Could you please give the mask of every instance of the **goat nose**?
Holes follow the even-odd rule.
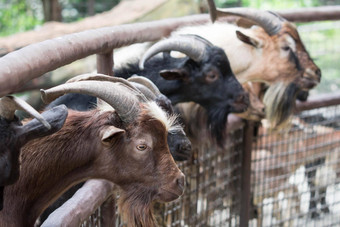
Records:
[[[315,73],[318,77],[320,81],[321,78],[321,70],[319,69],[318,68],[315,72]]]
[[[249,105],[249,97],[248,93],[243,93],[239,94],[237,97],[236,95],[235,102],[238,103],[242,103],[246,105]]]
[[[182,172],[179,177],[176,179],[176,183],[178,187],[182,190],[184,190],[185,184],[185,176]]]
[[[189,143],[181,143],[183,144],[179,144],[181,145],[179,146],[181,151],[190,151],[191,149],[191,144]]]

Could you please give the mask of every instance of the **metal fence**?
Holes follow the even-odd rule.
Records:
[[[340,117],[340,96],[335,96],[327,99],[314,100],[299,105],[300,110],[305,110],[293,118],[294,125],[290,130],[282,132],[268,132],[264,126],[258,127],[254,122],[243,122],[231,116],[228,122],[229,134],[225,149],[214,148],[193,150],[192,160],[178,163],[186,176],[187,182],[185,193],[179,200],[165,204],[154,204],[155,212],[160,226],[276,226],[312,225],[319,226],[340,225],[339,204],[340,190],[339,183],[340,166],[338,162],[339,125],[337,121]],[[92,54],[97,54],[98,72],[112,75],[112,49],[136,42],[157,40],[179,26],[208,21],[208,16],[198,16],[176,19],[121,26],[74,34],[30,46],[9,54],[0,59],[0,95],[18,91],[22,83],[68,63]],[[118,197],[113,185],[107,182],[92,180],[79,190],[73,198],[52,215],[62,223],[66,220],[72,226],[81,221],[83,226],[122,226],[115,202]],[[49,218],[42,226],[49,226]],[[15,59],[22,59],[19,66]],[[72,42],[72,48],[68,47]]]
[[[340,164],[340,133],[339,129],[340,111],[340,105],[304,111],[298,115],[294,116],[292,128],[290,130],[271,133],[266,131],[264,127],[259,128],[261,132],[254,141],[252,153],[252,200],[254,207],[254,215],[258,218],[250,224],[261,226],[335,226],[340,225],[340,186],[339,182]]]

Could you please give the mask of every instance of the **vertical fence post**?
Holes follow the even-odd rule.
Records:
[[[102,225],[102,226],[106,227],[110,227],[115,226],[116,218],[116,212],[115,208],[116,206],[115,195],[113,194],[105,201],[101,207]],[[112,50],[105,53],[97,54],[96,58],[97,68],[97,72],[103,74],[111,76],[113,76],[113,63],[114,65],[113,58],[113,50]]]
[[[105,53],[97,54],[97,60],[96,58],[97,64],[97,72],[103,74],[111,76],[113,76],[113,69],[112,71],[113,65],[113,50],[110,51]]]
[[[240,211],[240,226],[243,227],[247,227],[249,222],[250,206],[250,189],[251,185],[250,181],[251,175],[251,155],[253,135],[253,122],[251,121],[246,121],[245,124],[244,128],[243,141],[243,150],[241,168],[241,191],[240,198],[241,202]]]

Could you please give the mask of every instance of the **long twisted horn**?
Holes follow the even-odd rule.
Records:
[[[139,102],[140,104],[140,98],[139,93],[127,86],[121,83],[114,83],[107,81],[96,81],[94,84],[93,81],[80,81],[76,82],[63,84],[47,90],[41,90],[42,99],[46,103],[50,102],[62,95],[69,93],[78,93],[90,95],[100,98],[106,102],[115,109],[117,113],[120,117],[122,121],[126,123],[130,123],[134,121],[137,117],[140,111]]]
[[[183,53],[192,59],[196,62],[202,61],[206,55],[206,49],[207,45],[211,45],[211,43],[204,39],[195,35],[180,35],[176,36],[173,36],[167,39],[162,40],[156,43],[148,49],[142,57],[139,63],[140,69],[144,69],[144,63],[149,59],[155,55],[161,52],[178,51]]]
[[[230,16],[239,16],[247,19],[260,26],[271,36],[276,34],[280,31],[282,27],[282,23],[286,20],[280,16],[272,12],[268,11],[261,10],[248,8],[219,8],[217,9],[213,0],[208,0],[208,1],[210,16],[213,22],[219,17]]]
[[[0,99],[0,116],[8,120],[13,120],[14,118],[14,114],[16,110],[21,110],[25,111],[33,117],[35,118],[43,124],[47,129],[51,129],[51,127],[49,123],[45,120],[39,112],[38,112],[31,106],[27,103],[21,99],[13,96],[5,96]]]

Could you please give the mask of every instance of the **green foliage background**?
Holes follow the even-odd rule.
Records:
[[[32,29],[36,26],[42,24],[43,20],[38,18],[28,1],[24,0],[14,0],[12,1],[0,0],[0,36],[4,36]]]

